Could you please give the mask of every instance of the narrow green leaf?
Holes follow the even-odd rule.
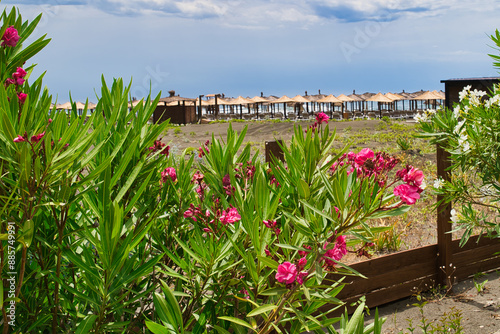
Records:
[[[255,332],[257,331],[247,322],[241,319],[236,318],[228,316],[220,316],[222,317],[217,317],[222,320],[226,320],[231,322],[248,328]]]
[[[265,304],[253,310],[247,314],[248,317],[252,317],[269,311],[273,310],[277,308],[277,306],[272,304]]]
[[[80,323],[76,329],[75,334],[84,334],[89,333],[92,328],[92,327],[97,319],[97,316],[93,314],[89,315],[87,315]]]

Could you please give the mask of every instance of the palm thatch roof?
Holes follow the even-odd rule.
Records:
[[[250,100],[255,103],[265,103],[270,102],[270,100],[260,96],[256,96],[250,99]]]
[[[353,98],[349,97],[344,94],[340,94],[342,95],[337,96],[337,100],[338,99],[342,102],[353,102],[354,100]]]
[[[331,94],[318,100],[315,102],[324,103],[342,103],[342,101],[333,95]]]
[[[388,93],[385,94],[385,96],[394,101],[401,100],[405,99],[405,97],[401,95],[393,93],[388,92]]]
[[[393,100],[387,97],[379,92],[379,93],[376,94],[366,99],[365,101],[379,102],[384,103],[389,103],[393,102]]]
[[[243,96],[238,96],[237,98],[227,101],[226,105],[234,105],[249,104],[256,103],[250,99],[242,97]]]
[[[307,103],[311,102],[310,100],[300,95],[296,95],[296,96],[291,99],[295,102],[302,103]]]
[[[283,96],[276,100],[270,102],[273,103],[286,103],[295,102],[294,100],[285,95],[283,95]]]
[[[442,97],[441,96],[429,91],[427,91],[415,97],[413,97],[413,100],[435,100],[442,99]]]

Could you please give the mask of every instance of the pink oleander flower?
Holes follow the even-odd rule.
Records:
[[[293,283],[295,280],[297,276],[297,269],[295,265],[287,261],[278,266],[277,272],[275,277],[277,281],[282,283],[289,284]]]
[[[22,85],[25,81],[24,77],[27,75],[26,71],[20,67],[18,67],[16,71],[12,74],[13,82],[14,83],[17,85]]]
[[[303,285],[304,281],[305,283],[304,277],[305,279],[308,275],[308,273],[304,271],[305,272],[301,272],[297,275],[296,279],[298,284]]]
[[[374,157],[374,153],[371,149],[367,148],[364,148],[355,156],[354,160],[358,165],[362,165],[367,161],[365,160],[371,159]]]
[[[275,228],[277,223],[276,221],[272,220],[264,220],[263,223],[267,228]]]
[[[316,117],[316,121],[318,124],[322,124],[324,121],[324,123],[328,123],[329,117],[329,116],[322,112],[320,112]]]
[[[307,255],[310,252],[306,251],[298,251],[298,254],[303,257]],[[313,249],[312,248],[312,247],[307,245],[304,245],[301,247],[309,250]]]
[[[323,258],[327,266],[335,266],[336,264],[333,260],[337,261],[341,260],[343,256],[347,254],[347,249],[345,240],[345,236],[341,235],[341,236],[337,237],[335,246],[331,249],[327,250]],[[324,249],[326,249],[328,245],[328,243],[324,244]]]
[[[18,98],[20,104],[24,104],[26,100],[27,96],[27,94],[20,92],[17,94]]]
[[[2,40],[1,45],[2,46],[6,46],[15,47],[17,44],[20,38],[19,34],[18,36],[18,31],[13,26],[9,26],[11,27],[8,27],[4,33],[4,34],[1,39]]]
[[[417,169],[413,167],[411,167],[411,168],[406,174],[403,178],[403,181],[409,184],[414,186],[419,187],[421,186],[424,179],[424,175],[422,171]]]
[[[307,263],[307,259],[306,257],[302,257],[302,259],[301,257],[297,263],[297,266],[299,271],[304,269]]]
[[[410,185],[408,184],[402,184],[394,188],[394,195],[400,197],[401,201],[406,204],[411,205],[415,204],[416,200],[420,198],[420,193],[421,191],[419,187]]]
[[[53,120],[50,118],[48,120],[48,124],[52,123]]]
[[[33,135],[31,138],[31,142],[33,143],[37,143],[44,137],[45,133],[45,131],[37,135]]]
[[[241,220],[241,217],[236,208],[230,208],[225,211],[223,211],[221,216],[219,218],[223,225],[232,224],[233,224],[237,221]]]
[[[150,147],[147,149],[153,152],[151,153],[154,153],[158,151],[160,151],[160,154],[162,154],[168,157],[169,153],[170,146],[168,146],[160,141],[161,140],[155,140],[154,145]]]
[[[265,249],[265,251],[264,249],[266,256],[271,256],[271,252],[267,249],[267,245]]]
[[[25,138],[23,136],[19,135],[17,137],[12,140],[17,143],[20,142],[24,142],[25,140]]]
[[[163,171],[161,172],[162,180],[161,178],[162,183],[166,183],[169,178],[172,182],[175,182],[177,180],[176,171],[173,167],[168,167]]]

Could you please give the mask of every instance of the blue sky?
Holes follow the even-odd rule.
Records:
[[[270,1],[216,0],[35,0],[11,1],[5,0],[0,3],[5,7],[17,6],[25,19],[30,19],[43,12],[43,18],[35,33],[37,37],[46,33],[53,41],[31,61],[37,64],[36,75],[46,71],[44,82],[59,102],[68,101],[70,91],[74,100],[96,101],[99,94],[101,73],[109,83],[117,76],[132,82],[132,95],[139,98],[147,95],[151,85],[153,95],[167,96],[170,89],[185,97],[196,97],[201,94],[223,93],[227,96],[288,95],[324,93],[341,94],[372,92],[393,92],[444,89],[441,79],[499,75],[487,54],[494,52],[488,36],[500,27],[500,2],[493,0],[310,0]]]

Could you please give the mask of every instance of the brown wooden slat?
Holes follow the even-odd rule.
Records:
[[[406,266],[393,271],[386,271],[382,269],[380,274],[371,277],[367,279],[359,280],[345,286],[338,298],[367,293],[372,291],[385,288],[435,274],[437,265],[437,258],[427,260],[427,262]]]
[[[390,287],[391,288],[377,290],[365,295],[367,306],[371,308],[375,307],[404,298],[414,295],[417,292],[424,291],[429,287],[435,285],[437,278],[437,274],[434,274],[427,277],[423,277],[419,279]],[[349,313],[352,313],[355,309],[355,307],[347,306],[355,302],[362,296],[360,295],[356,295],[343,300],[346,304]],[[345,308],[341,308],[338,310],[331,313],[330,317],[339,316],[345,312]],[[326,305],[321,308],[322,311],[327,310],[333,306]],[[417,291],[414,291],[416,287]]]
[[[496,245],[494,244],[500,245],[500,238],[491,239],[482,234],[481,238],[479,235],[476,235],[471,237],[465,245],[461,248],[459,245],[460,240],[459,239],[455,240],[452,241],[452,244],[453,252],[456,253],[472,249],[489,245]],[[479,239],[479,242],[476,241]]]
[[[465,266],[471,263],[477,262],[491,258],[497,256],[493,254],[500,252],[500,245],[490,245],[488,246],[484,246],[454,254],[452,261],[453,265],[458,268],[462,266]]]
[[[457,267],[457,268],[453,276],[459,281],[466,279],[479,272],[486,272],[500,267],[500,257],[493,257],[495,258],[490,258],[486,260],[480,261],[475,262],[465,266]]]
[[[435,259],[437,252],[437,245],[428,245],[430,246],[421,247],[414,249],[400,252],[379,257],[374,259],[361,262],[350,265],[351,268],[370,278],[386,272],[394,271],[407,266],[419,263],[424,263],[428,261],[428,259]],[[338,280],[343,275],[332,274],[327,277]]]

